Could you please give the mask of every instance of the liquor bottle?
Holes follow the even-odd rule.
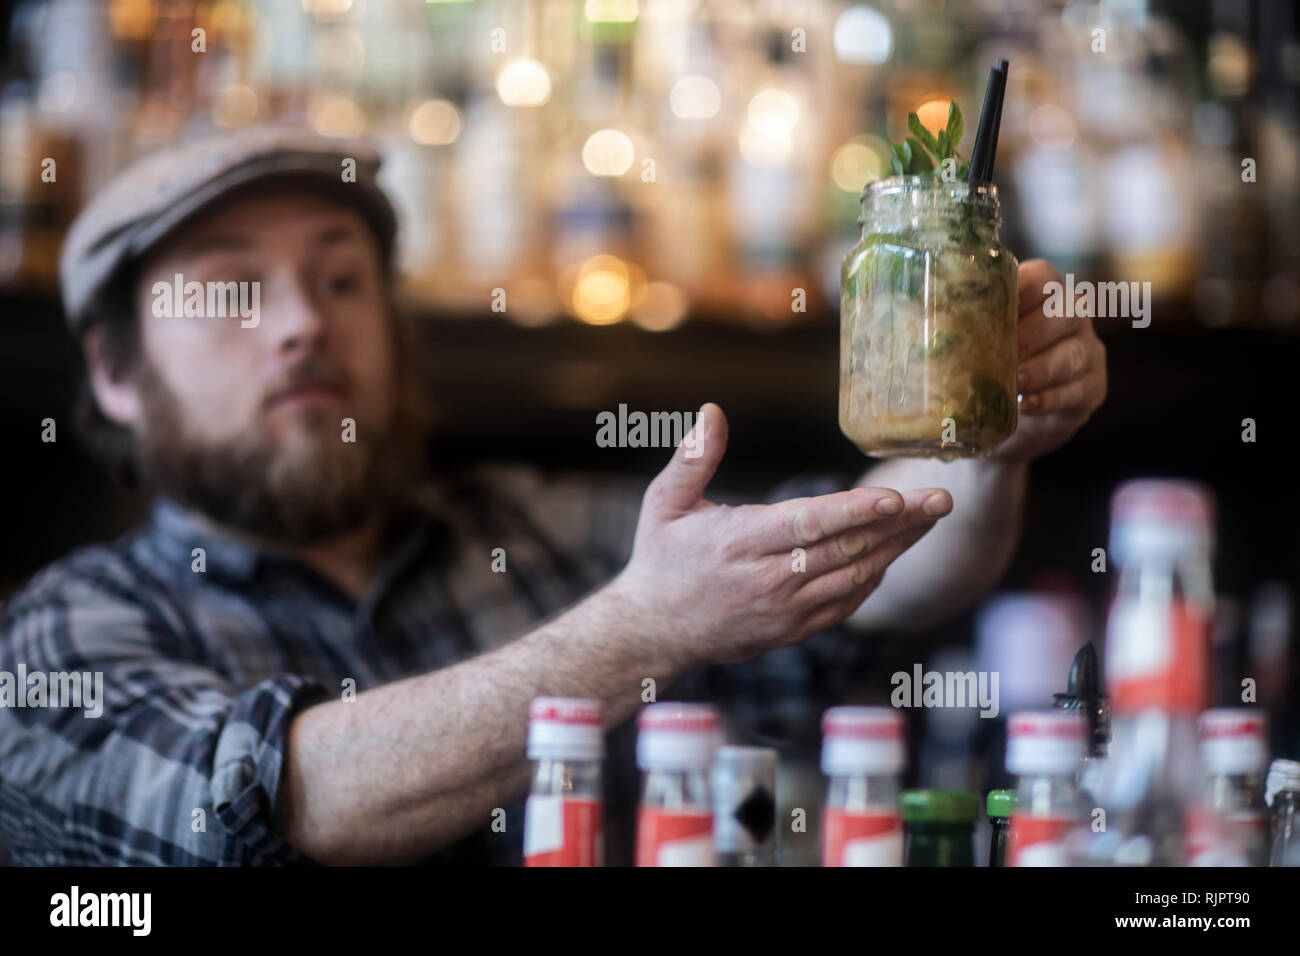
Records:
[[[600,866],[603,862],[601,760],[603,749],[602,710],[597,701],[570,698],[538,697],[531,704],[527,754],[535,763],[532,784],[525,811],[525,866]]]
[[[978,796],[966,790],[905,790],[900,796],[900,809],[905,828],[905,865],[909,867],[968,867],[974,865],[973,828],[978,812]]]
[[[1206,703],[1208,646],[1214,599],[1211,568],[1215,503],[1209,490],[1192,482],[1143,480],[1124,483],[1113,496],[1110,556],[1121,570],[1107,625],[1106,674],[1112,709],[1112,742],[1096,796],[1106,815],[1093,821],[1101,828],[1086,842],[1086,862],[1120,865],[1186,866],[1195,857],[1212,852],[1218,828],[1213,815],[1203,812],[1200,797],[1204,774],[1194,721]]]
[[[1078,715],[1056,711],[1017,713],[1008,722],[1007,770],[1017,776],[1015,806],[1011,819],[1007,860],[1009,866],[1062,866],[1067,864],[1066,840],[1084,816],[1074,779],[1086,751],[1085,740],[1088,730],[1085,720]]]
[[[822,819],[822,866],[901,866],[903,862],[903,834],[899,813],[899,777],[905,762],[904,738],[905,724],[902,715],[890,708],[838,707],[827,710],[823,717],[822,771],[829,779],[827,798]]]
[[[1265,865],[1267,860],[1267,808],[1264,802],[1263,776],[1267,766],[1266,719],[1260,711],[1244,708],[1220,708],[1207,711],[1200,718],[1199,727],[1202,755],[1208,774],[1204,796],[1208,809],[1224,818],[1229,842],[1235,845],[1223,864]]]
[[[719,740],[720,719],[717,710],[708,706],[668,702],[648,705],[638,719],[637,761],[645,776],[637,825],[636,865],[644,867],[684,866],[712,866],[716,864],[713,842],[713,818],[708,774]]]
[[[717,750],[712,769],[712,791],[714,807],[714,843],[718,866],[757,867],[777,865],[776,784],[777,753],[772,748],[724,746]]]
[[[1268,865],[1272,867],[1300,867],[1300,762],[1282,759],[1272,761],[1267,778],[1266,789],[1267,801],[1270,807],[1270,849]]]
[[[1007,789],[989,791],[986,802],[986,809],[990,822],[991,830],[989,860],[988,866],[992,868],[1007,866],[1007,846],[1010,821],[1015,804],[1015,791]]]

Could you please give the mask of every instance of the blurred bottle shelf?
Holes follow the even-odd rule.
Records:
[[[438,309],[458,308],[506,285],[519,317],[569,312],[595,324],[628,319],[657,329],[734,304],[774,320],[788,314],[792,287],[806,288],[810,310],[836,297],[838,261],[855,240],[862,185],[889,172],[889,140],[902,140],[912,110],[932,127],[957,100],[973,129],[988,66],[998,56],[1013,61],[996,167],[1010,249],[1051,258],[1063,271],[1151,282],[1158,295],[1186,295],[1204,323],[1251,321],[1256,314],[1300,322],[1300,236],[1293,223],[1300,198],[1300,88],[1293,4],[1280,0],[1235,4],[1060,2],[1015,5],[816,2],[769,5],[490,0],[468,3],[229,0],[168,5],[138,0],[12,0],[0,3],[0,281],[51,288],[62,234],[88,197],[133,159],[175,142],[287,119],[329,136],[367,135],[385,155],[382,179],[402,218],[402,269]],[[1111,39],[1105,57],[1094,48],[1098,27]],[[1243,180],[1243,156],[1258,166],[1258,179]],[[206,31],[206,49],[192,50],[194,30]]]

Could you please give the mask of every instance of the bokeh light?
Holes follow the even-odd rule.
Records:
[[[498,75],[496,83],[496,88],[501,101],[508,106],[525,107],[534,107],[542,105],[550,99],[551,85],[550,75],[543,64],[531,57],[518,57],[507,63]]]
[[[831,159],[831,177],[837,188],[855,194],[860,193],[867,184],[879,178],[884,174],[885,166],[880,148],[884,143],[874,137],[854,137],[837,149]]]
[[[632,141],[626,134],[614,129],[604,129],[593,133],[583,145],[582,156],[585,168],[594,175],[615,177],[623,175],[631,166],[636,155]]]
[[[677,117],[685,119],[710,119],[717,116],[721,108],[721,93],[716,83],[705,75],[689,75],[681,78],[675,83],[670,92],[670,108]]]
[[[630,274],[626,263],[613,255],[598,255],[586,260],[580,267],[572,298],[574,313],[581,321],[593,325],[609,325],[620,321],[627,315],[632,300]]]
[[[836,21],[833,34],[833,44],[838,58],[845,63],[877,65],[888,61],[893,51],[893,31],[887,18],[877,10],[864,6],[852,6],[845,10]]]
[[[461,125],[460,113],[453,104],[445,100],[432,99],[421,102],[411,113],[408,123],[408,131],[415,142],[422,145],[446,145],[454,142],[460,133]]]

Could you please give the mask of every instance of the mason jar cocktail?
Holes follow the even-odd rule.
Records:
[[[1018,261],[999,241],[1000,217],[996,186],[944,181],[936,176],[898,176],[869,184],[862,196],[862,239],[843,260],[841,279],[841,364],[839,421],[842,432],[867,455],[957,458],[987,454],[1015,431],[1017,422],[1018,298]]]

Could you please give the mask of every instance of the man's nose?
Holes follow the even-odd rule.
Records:
[[[302,282],[295,280],[286,280],[279,284],[275,303],[269,303],[264,320],[274,338],[276,350],[282,352],[312,351],[325,337],[327,330],[327,320],[308,287]]]

